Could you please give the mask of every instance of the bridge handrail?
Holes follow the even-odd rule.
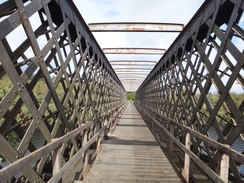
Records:
[[[98,151],[94,148],[100,144],[100,134],[107,130],[104,124],[111,128],[111,124],[106,124],[110,118],[115,117],[115,112],[109,112],[110,109],[120,106],[125,102],[125,90],[119,79],[73,2],[68,0],[24,0],[22,1],[7,1],[0,5],[0,28],[0,82],[4,84],[0,92],[0,145],[5,144],[4,148],[0,148],[0,180],[13,181],[46,182],[52,178],[59,179],[59,171],[71,163],[77,157],[76,153],[81,152],[80,164],[75,164],[72,172],[67,169],[62,181],[73,180],[79,172],[79,179],[83,179],[90,162],[89,156],[95,157]],[[82,134],[74,138],[65,135],[70,132],[76,133],[75,128],[80,128]],[[68,143],[63,144],[61,148],[57,147],[65,138]],[[89,125],[84,124],[92,120]],[[102,123],[95,123],[96,119]],[[89,143],[93,143],[88,150]],[[94,139],[87,142],[90,138]],[[104,116],[106,112],[108,116]]]
[[[80,159],[81,155],[96,141],[98,137],[104,134],[105,128],[111,128],[113,124],[121,113],[125,107],[126,104],[124,103],[110,110],[110,111],[103,115],[89,122],[74,130],[59,138],[55,138],[49,143],[37,150],[7,166],[1,169],[0,170],[0,180],[3,181],[9,180],[12,177],[23,170],[24,169],[50,153],[51,153],[56,149],[60,147],[84,131],[88,129],[93,125],[97,123],[102,123],[102,121],[106,118],[110,116],[111,114],[115,113],[111,119],[103,126],[99,129],[96,134],[94,134],[92,138],[88,141],[86,145],[79,150],[67,163],[59,170],[60,172],[52,177],[49,181],[50,182],[57,182],[62,178],[64,171],[69,164],[76,163],[77,160]],[[4,138],[1,135],[0,138]]]
[[[150,123],[152,123],[156,124],[159,128],[163,130],[166,135],[185,153],[196,163],[201,170],[203,170],[205,174],[211,178],[214,182],[219,183],[223,183],[226,181],[220,176],[222,175],[219,175],[206,164],[195,154],[185,145],[181,142],[168,130],[157,120],[147,111],[150,111],[159,116],[167,123],[170,125],[175,125],[182,128],[189,133],[195,137],[207,143],[217,150],[219,150],[220,153],[225,154],[238,162],[243,163],[244,161],[244,155],[243,155],[236,151],[232,149],[227,145],[219,143],[205,136],[204,136],[198,132],[191,129],[191,128],[183,126],[171,119],[151,110],[147,107],[136,103],[136,106],[141,115],[146,115],[149,119],[150,117]],[[220,174],[225,171],[220,168]],[[171,150],[169,146],[169,153],[172,153],[172,148]],[[156,137],[159,142],[160,145],[160,140]],[[189,165],[187,171],[189,172]],[[184,170],[182,173],[184,177]],[[222,168],[226,170],[226,167]]]
[[[243,181],[244,174],[243,169],[243,160],[237,161],[243,152],[243,141],[239,138],[243,138],[244,122],[243,114],[244,108],[243,94],[244,90],[243,68],[244,64],[243,40],[243,18],[244,4],[243,0],[207,0],[200,8],[176,39],[141,85],[137,91],[137,101],[143,105],[151,108],[153,112],[149,111],[152,114],[160,113],[183,125],[178,127],[174,135],[178,138],[184,139],[186,135],[190,134],[183,126],[185,126],[199,132],[205,136],[209,136],[217,141],[237,149],[240,153],[236,154],[224,147],[220,147],[221,154],[224,152],[232,156],[227,166],[229,166],[226,171],[224,180],[227,182],[231,180],[238,182]],[[219,154],[210,143],[203,143],[202,139],[194,137],[192,151],[198,155],[204,162],[208,163],[210,167],[218,171],[219,167]],[[168,137],[164,138],[156,129],[152,129],[156,135],[160,136],[161,140],[166,141]],[[172,125],[177,126],[171,122],[170,129]]]
[[[210,145],[220,152],[221,152],[229,156],[236,161],[242,163],[240,164],[244,164],[244,155],[229,147],[227,147],[227,145],[216,141],[207,136],[203,135],[197,131],[194,130],[189,127],[183,125],[179,123],[178,123],[172,119],[161,114],[152,110],[151,107],[150,107],[136,103],[137,108],[139,105],[140,107],[140,109],[152,119],[159,127],[164,129],[168,131],[169,132],[166,128],[151,116],[147,111],[143,110],[144,108],[152,113],[153,113],[159,117],[165,121],[163,122],[169,123],[167,124],[172,124],[179,127],[194,136]],[[174,137],[175,140],[176,138],[171,134],[170,133],[170,137]]]

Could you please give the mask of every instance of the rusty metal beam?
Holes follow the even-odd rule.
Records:
[[[115,68],[115,70],[114,68],[115,72],[129,72],[127,73],[134,72],[145,72],[149,73],[151,70],[152,69],[144,68]]]
[[[123,82],[122,83],[125,81],[143,81],[145,79],[141,78],[121,78],[119,79]]]
[[[92,23],[88,25],[91,31],[96,32],[179,32],[183,30],[184,26],[184,24],[164,23],[149,23],[141,22],[143,23],[138,22],[134,22],[124,23],[118,22],[120,23]]]
[[[163,55],[166,51],[166,49],[152,48],[103,48],[104,55],[105,54],[146,54]]]
[[[113,65],[133,65],[148,66],[153,66],[158,62],[156,61],[138,61],[135,60],[131,61],[110,61],[110,64]]]
[[[133,76],[133,73],[120,75],[119,76],[120,72],[118,75],[118,76],[120,80],[124,78],[140,78],[145,79],[147,75],[146,74],[142,75],[138,73],[135,73]]]
[[[148,74],[148,72],[143,72],[141,73],[129,73],[130,76],[136,75],[137,76],[142,76],[146,77]],[[118,75],[118,77],[122,76],[126,76],[129,74],[126,72],[120,72],[116,74]]]
[[[134,68],[130,67],[118,67],[120,68],[115,68],[113,69],[117,71],[118,70],[128,70],[128,71],[141,69],[149,71],[148,70],[150,71],[152,69],[148,67],[132,67]]]

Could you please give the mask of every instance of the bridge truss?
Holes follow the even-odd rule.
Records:
[[[168,147],[172,156],[175,147],[180,149],[185,155],[183,175],[189,180],[189,168],[195,163],[203,172],[215,182],[244,182],[244,177],[240,169],[244,162],[243,152],[236,152],[233,147],[243,133],[244,129],[244,102],[243,98],[239,103],[234,102],[232,92],[234,87],[238,85],[240,93],[243,93],[244,85],[244,56],[243,47],[244,43],[243,16],[244,5],[243,0],[213,0],[211,1],[206,1],[182,32],[170,47],[152,71],[144,81],[137,92],[137,107],[160,142]],[[215,92],[216,100],[213,104],[211,96]],[[244,145],[240,148],[244,151]],[[191,173],[190,177],[195,178]]]
[[[99,152],[100,142],[112,128],[124,107],[125,101],[125,92],[124,88],[72,1],[64,0],[16,0],[3,3],[0,7],[0,74],[2,91],[0,97],[0,160],[5,160],[0,166],[0,180],[4,182],[62,182],[78,179],[85,175],[94,156]],[[189,167],[197,167],[214,182],[243,182],[243,174],[240,170],[240,165],[244,166],[244,155],[232,148],[244,130],[244,101],[235,102],[231,93],[233,87],[238,86],[242,93],[244,88],[243,69],[244,60],[243,53],[243,15],[244,5],[243,0],[210,0],[206,1],[141,85],[137,92],[137,107],[162,146],[167,145],[170,155],[175,156],[175,147],[178,157],[184,161],[183,174],[188,181],[190,175],[194,181],[194,175],[189,172]],[[211,96],[213,91],[217,99],[213,104]],[[212,133],[216,134],[215,138],[211,137]]]
[[[45,0],[23,1],[18,0],[4,2],[0,7],[0,74],[2,91],[0,95],[0,158],[2,162],[0,169],[0,182],[58,182],[62,180],[68,183],[78,175],[83,176],[89,167],[90,160],[99,150],[100,142],[112,127],[124,107],[125,99],[125,91],[120,81],[98,45],[72,1]]]

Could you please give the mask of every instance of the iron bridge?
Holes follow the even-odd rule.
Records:
[[[171,158],[179,158],[178,167],[186,181],[197,182],[191,172],[195,168],[211,182],[244,182],[244,142],[244,99],[243,95],[244,83],[244,54],[243,49],[244,31],[243,16],[244,0],[206,0],[187,25],[130,23],[124,24],[120,23],[95,24],[87,25],[73,2],[69,0],[8,0],[0,5],[0,146],[0,182],[64,182],[84,179],[92,162],[101,150],[101,144],[109,132],[113,131],[127,104],[126,99],[126,91],[136,90],[136,97],[135,106],[161,146]],[[114,31],[181,32],[168,49],[137,49],[101,48],[90,31]],[[163,55],[159,61],[143,60],[138,62],[131,60],[109,61],[104,54],[117,54],[122,53],[159,54]],[[232,92],[234,87],[239,87],[241,99],[235,100],[236,94]],[[240,140],[239,151],[234,148]],[[17,35],[20,31],[21,37],[13,41]],[[119,65],[123,68],[113,69],[114,65]],[[128,69],[128,65],[137,67]]]

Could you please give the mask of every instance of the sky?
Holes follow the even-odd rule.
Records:
[[[117,22],[141,22],[164,23],[178,23],[186,25],[202,4],[204,0],[155,0],[88,0],[73,0],[81,14],[87,24],[92,23]],[[178,35],[180,33],[169,33],[147,32],[93,32],[94,36],[99,44],[101,48],[160,48],[167,49],[172,43]],[[163,56],[159,55],[147,55],[115,54],[105,54],[109,61],[116,60],[146,60],[157,61]],[[117,68],[121,66],[113,66]]]
[[[152,0],[73,0],[81,14],[87,24],[92,23],[115,22],[141,22],[164,23],[178,23],[186,25],[205,0]],[[99,44],[101,48],[154,48],[167,49],[175,39],[179,33],[138,32],[97,32],[93,32],[94,36]],[[159,61],[162,55],[154,55],[136,54],[134,55],[130,54],[105,54],[109,61],[126,60]],[[7,36],[7,40],[8,40],[12,49],[16,49],[27,37],[18,35],[24,35],[24,31],[22,27],[20,27]],[[34,29],[40,25],[39,17],[32,16],[30,20]],[[128,85],[136,87],[133,90],[137,89],[142,81],[139,83],[132,80],[133,83]],[[45,43],[45,40],[38,40],[39,44]],[[32,57],[32,53],[27,53],[28,57]],[[122,67],[120,66],[112,66],[115,68]],[[137,79],[138,72],[134,75]],[[0,0],[1,3],[7,0]],[[128,90],[127,86],[124,87]]]
[[[74,1],[86,23],[120,22],[145,22],[168,23],[178,23],[187,24],[191,18],[195,13],[204,1],[204,0],[158,0],[89,0],[74,0]],[[140,47],[163,48],[168,48],[178,34],[176,33],[123,33],[99,32],[93,33],[102,48],[109,47]]]

